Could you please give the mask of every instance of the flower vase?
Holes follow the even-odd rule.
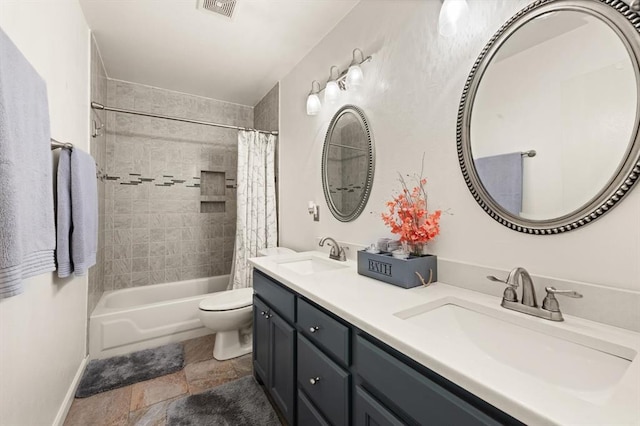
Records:
[[[402,243],[404,251],[415,257],[420,257],[424,255],[424,248],[425,244],[424,243],[412,242],[404,241]]]

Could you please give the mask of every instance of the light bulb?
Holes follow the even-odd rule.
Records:
[[[332,81],[327,82],[324,95],[324,100],[326,104],[331,104],[335,103],[339,95],[340,90],[338,85],[336,81],[332,79]]]
[[[355,64],[349,67],[346,78],[346,85],[348,89],[357,88],[362,85],[363,79],[364,78],[362,70],[359,65]]]
[[[446,37],[450,37],[456,33],[459,22],[468,11],[468,5],[466,0],[444,0],[440,13],[438,26],[440,35]]]
[[[321,108],[321,102],[318,95],[315,93],[311,93],[308,95],[306,108],[307,110],[307,115],[311,115],[310,116],[318,114]]]

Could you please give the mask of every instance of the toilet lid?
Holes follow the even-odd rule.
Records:
[[[207,311],[223,311],[237,309],[253,305],[252,302],[253,288],[244,288],[242,289],[238,289],[218,292],[211,295],[202,300],[199,305],[199,309]]]

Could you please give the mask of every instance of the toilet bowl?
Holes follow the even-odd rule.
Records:
[[[216,333],[213,355],[215,359],[225,360],[241,356],[251,352],[252,348],[251,342],[242,344],[240,334],[240,330],[251,325],[252,317],[252,302],[253,288],[244,288],[219,292],[202,300],[199,305],[199,317],[203,325]]]
[[[226,360],[244,355],[252,351],[252,342],[241,342],[241,329],[251,326],[252,320],[253,288],[244,288],[218,292],[202,300],[199,305],[199,317],[203,325],[216,333],[213,355],[216,360]],[[294,251],[281,247],[276,247],[258,251],[258,256],[266,256],[295,253]]]

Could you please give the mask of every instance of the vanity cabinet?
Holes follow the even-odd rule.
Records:
[[[294,424],[295,404],[296,393],[294,364],[295,360],[296,330],[285,318],[293,319],[294,311],[293,303],[295,296],[264,277],[260,276],[254,283],[255,292],[253,314],[254,327],[253,340],[253,361],[255,374],[265,386],[273,401],[289,424]],[[287,304],[290,295],[291,305]]]
[[[254,276],[254,374],[262,381],[275,404],[290,425],[311,426],[347,426],[454,425],[458,426],[485,425],[521,425],[520,422],[340,318],[256,270]]]

